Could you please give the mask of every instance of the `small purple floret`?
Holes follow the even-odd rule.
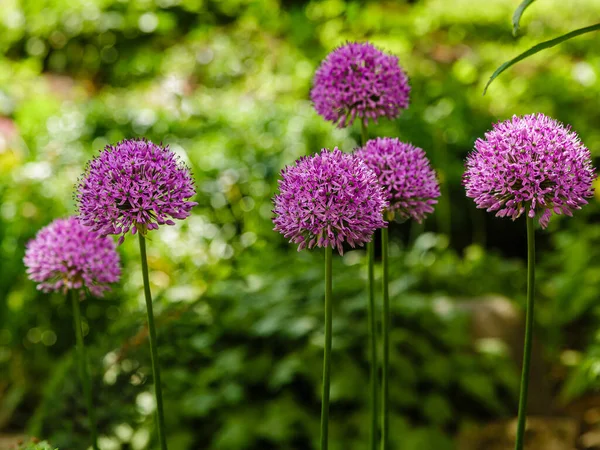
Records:
[[[511,119],[494,125],[493,129],[475,143],[475,151],[468,156],[463,180],[468,196],[474,199],[478,208],[484,208],[500,217],[509,217],[514,220],[525,213],[531,218],[538,214],[540,223],[543,228],[547,226],[552,213],[572,216],[572,212],[587,204],[586,198],[593,196],[592,183],[596,177],[589,150],[582,143],[576,133],[559,122],[540,113]]]
[[[125,234],[131,230],[134,235],[138,230],[144,234],[149,230],[157,229],[160,224],[175,225],[174,219],[184,219],[190,215],[190,209],[198,203],[187,200],[195,195],[194,183],[188,168],[180,162],[174,153],[167,147],[160,146],[146,140],[124,140],[113,146],[108,146],[95,158],[89,164],[83,177],[79,182],[77,197],[79,205],[79,215],[83,223],[104,236],[111,234],[120,235],[119,244],[123,242]]]
[[[382,52],[370,43],[349,43],[332,51],[321,64],[316,72],[311,93],[311,99],[318,114],[342,128],[351,125],[357,117],[366,125],[370,118],[377,123],[378,117],[396,118],[409,104],[410,88],[407,75],[399,65],[398,57]]]
[[[68,290],[80,290],[86,286],[94,296],[101,297],[105,291],[110,290],[109,283],[114,283],[119,280],[121,272],[119,262],[119,257],[116,251],[114,242],[109,238],[101,236],[84,225],[75,217],[64,219],[57,219],[39,231],[35,238],[27,244],[24,260],[29,278],[38,283],[38,289],[47,292],[55,291],[64,293]]]
[[[282,178],[279,182],[279,193],[274,197],[275,230],[280,232],[293,243],[299,244],[298,249],[330,246],[343,254],[343,243],[347,242],[352,248],[370,241],[375,230],[386,226],[383,216],[384,209],[388,206],[374,173],[356,156],[344,153],[336,148],[332,151],[323,148],[320,153],[312,156],[300,158],[295,165],[286,167],[282,172]]]
[[[440,193],[439,184],[435,172],[432,168],[423,150],[408,143],[404,143],[395,138],[378,138],[367,141],[365,146],[356,150],[355,154],[360,158],[375,172],[380,184],[384,188],[385,198],[389,204],[389,212],[404,220],[411,218],[421,223],[428,213],[432,213]]]

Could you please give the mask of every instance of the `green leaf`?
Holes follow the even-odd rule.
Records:
[[[502,414],[506,412],[504,406],[500,401],[496,392],[494,381],[489,378],[483,373],[467,373],[458,381],[461,388],[467,395],[485,405],[487,408],[496,413]]]
[[[512,18],[513,26],[513,35],[517,37],[520,27],[520,20],[524,12],[535,0],[524,0],[518,7],[515,11]]]
[[[446,398],[440,393],[434,393],[426,396],[423,402],[423,412],[430,422],[439,426],[443,426],[449,423],[453,417],[453,412],[450,404]]]
[[[594,31],[600,30],[600,23],[594,25],[575,30],[558,37],[538,44],[514,58],[504,63],[496,69],[488,81],[484,89],[483,96],[486,92],[491,82],[507,69],[518,62],[541,51],[555,46],[563,42],[583,34]]]

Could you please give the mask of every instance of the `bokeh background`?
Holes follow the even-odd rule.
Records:
[[[2,0],[0,26],[0,430],[7,435],[27,434],[45,438],[61,449],[78,450],[88,447],[85,410],[74,366],[71,310],[61,295],[42,295],[26,277],[22,261],[25,243],[54,218],[76,213],[72,190],[88,160],[107,144],[139,135],[169,145],[194,170],[199,205],[188,220],[149,234],[150,276],[155,299],[170,447],[174,450],[317,449],[322,353],[323,251],[298,252],[271,228],[271,202],[280,168],[302,156],[333,145],[351,152],[359,138],[358,126],[338,130],[315,114],[308,98],[312,76],[321,59],[336,46],[350,40],[368,40],[399,57],[412,82],[411,107],[398,119],[370,127],[371,135],[397,136],[425,149],[440,177],[443,195],[435,213],[421,226],[411,223],[391,225],[393,325],[391,447],[399,450],[508,449],[517,402],[525,281],[525,225],[477,211],[460,186],[464,158],[491,124],[517,114],[542,112],[572,125],[596,158],[600,153],[600,59],[598,34],[585,35],[520,63],[494,82],[486,96],[481,96],[486,79],[499,64],[538,42],[592,23],[600,16],[600,0],[536,2],[523,16],[524,36],[512,38],[510,18],[518,0],[315,1],[287,0]],[[600,308],[600,235],[598,198],[572,218],[555,217],[547,230],[537,232],[538,268],[535,357],[531,387],[529,449],[600,449]],[[103,450],[155,449],[152,385],[137,241],[129,239],[119,249],[125,269],[121,284],[104,299],[88,299],[83,305]],[[364,250],[357,249],[335,258],[331,450],[364,449],[368,440],[368,373]]]

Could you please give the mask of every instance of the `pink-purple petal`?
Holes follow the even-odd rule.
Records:
[[[580,209],[593,194],[592,184],[596,176],[589,151],[571,128],[541,113],[512,118],[494,125],[493,129],[475,143],[475,151],[468,156],[463,181],[468,197],[473,198],[478,208],[488,208],[491,203],[499,204],[498,216],[509,216],[514,220],[526,212],[530,218],[539,215],[539,222],[544,229],[553,213],[571,215],[573,210]]]
[[[300,158],[294,165],[286,167],[282,172],[282,178],[279,182],[279,192],[274,199],[275,229],[292,242],[300,245],[297,249],[319,247],[331,247],[343,253],[343,243],[360,246],[370,241],[375,230],[386,226],[382,213],[388,205],[384,198],[384,193],[376,178],[375,173],[361,160],[353,155],[344,153],[336,148],[332,151],[325,149],[313,156]]]
[[[24,261],[30,279],[38,283],[37,288],[45,292],[62,291],[87,287],[93,295],[101,297],[105,291],[111,290],[109,284],[119,281],[121,272],[118,253],[111,238],[103,237],[85,225],[75,217],[65,219],[57,219],[39,231],[35,238],[27,244]]]
[[[351,125],[357,117],[366,125],[371,118],[376,124],[379,117],[396,118],[409,104],[410,87],[407,76],[399,64],[397,57],[383,52],[370,43],[348,43],[332,51],[321,64],[316,72],[311,93],[311,99],[318,114],[342,128]]]

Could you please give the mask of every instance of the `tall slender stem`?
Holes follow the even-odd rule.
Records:
[[[371,386],[370,399],[371,417],[370,440],[370,450],[377,450],[378,426],[378,398],[379,394],[378,389],[378,383],[377,338],[375,302],[374,260],[375,256],[374,241],[374,235],[369,243],[367,243],[368,285],[368,312],[370,343],[370,380]],[[365,145],[368,139],[368,131],[367,126],[364,121],[361,124],[361,145]]]
[[[138,231],[141,258],[144,289],[147,310],[149,335],[151,354],[152,371],[154,380],[156,403],[156,408],[158,423],[158,434],[161,450],[167,450],[167,445],[165,429],[162,394],[159,365],[158,361],[157,340],[154,320],[152,299],[151,294],[149,280],[147,259],[145,237]]]
[[[328,446],[329,405],[330,391],[330,377],[331,359],[332,337],[332,248],[328,246],[325,249],[325,334],[324,357],[322,395],[321,428],[321,450],[327,450]]]
[[[363,121],[361,121],[361,144],[363,147],[366,143],[368,139],[368,131],[367,124]]]
[[[375,255],[374,238],[373,235],[371,242],[367,243],[368,271],[368,283],[369,297],[368,312],[370,343],[370,365],[371,391],[370,395],[371,419],[370,442],[370,450],[377,450],[378,426],[378,416],[379,412],[378,405],[378,399],[379,395],[378,388],[378,369],[377,346],[377,339],[375,299],[374,262]]]
[[[87,360],[83,337],[79,300],[76,292],[69,290],[66,296],[71,298],[73,310],[74,327],[76,338],[76,347],[79,375],[87,405],[89,424],[93,449],[98,450],[96,416],[92,395],[90,378],[88,369]]]
[[[528,247],[527,282],[527,299],[526,322],[523,361],[520,393],[519,400],[518,421],[515,450],[522,450],[524,446],[524,436],[525,432],[527,401],[532,343],[533,329],[534,307],[535,260],[535,246],[534,223],[534,218],[527,217],[527,243]]]
[[[382,366],[382,427],[381,450],[388,450],[389,434],[389,344],[390,322],[390,310],[388,284],[388,275],[389,271],[388,264],[388,243],[389,237],[387,228],[381,228],[382,267],[383,271],[382,278],[383,307],[382,330],[383,351]]]
[[[439,186],[441,191],[441,195],[438,203],[436,206],[436,211],[435,215],[437,222],[438,228],[452,240],[452,216],[451,200],[448,179],[448,172],[446,168],[449,167],[447,145],[441,130],[433,134],[434,144],[432,150],[435,164],[439,178]]]

